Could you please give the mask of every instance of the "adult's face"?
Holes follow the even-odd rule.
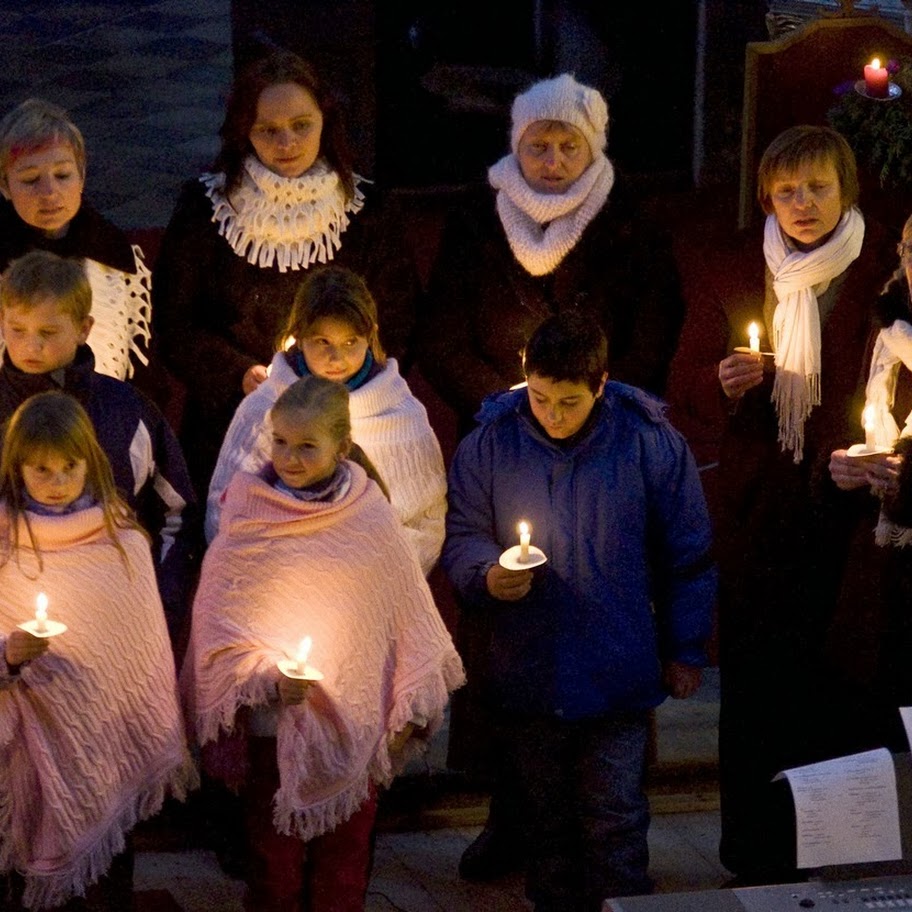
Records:
[[[84,182],[74,151],[68,143],[54,142],[48,145],[16,157],[9,166],[5,186],[1,187],[4,196],[11,201],[16,212],[25,223],[51,237],[62,237],[80,207]]]
[[[800,164],[793,173],[781,173],[774,178],[770,187],[770,197],[774,212],[783,232],[790,237],[800,250],[810,250],[820,246],[828,239],[840,220],[843,210],[840,182],[834,165],[829,159],[819,159]]]
[[[265,88],[258,98],[256,117],[249,133],[249,139],[260,162],[271,171],[285,178],[297,178],[309,170],[319,156],[323,122],[322,113],[310,93],[297,83],[282,83]]]
[[[522,175],[532,189],[540,193],[557,194],[566,192],[586,170],[593,161],[593,155],[585,138],[580,130],[568,123],[560,121],[535,121],[526,128],[518,144],[517,157]]]

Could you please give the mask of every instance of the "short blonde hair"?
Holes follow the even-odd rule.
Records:
[[[62,312],[68,315],[77,325],[81,325],[91,314],[92,292],[83,260],[74,258],[64,258],[48,251],[34,250],[13,261],[0,278],[0,312],[12,307],[20,307],[28,310],[52,299]]]
[[[811,162],[824,161],[831,163],[836,171],[840,186],[842,212],[846,211],[858,202],[859,186],[855,156],[850,146],[842,135],[830,127],[806,125],[798,125],[785,130],[771,142],[764,152],[758,170],[757,198],[765,214],[774,213],[771,196],[772,184],[784,175],[794,174],[799,168]]]
[[[20,156],[46,147],[56,142],[69,145],[72,149],[80,175],[84,180],[86,168],[86,152],[83,136],[64,109],[54,104],[38,98],[29,98],[7,113],[0,122],[0,180],[6,181],[10,165]]]

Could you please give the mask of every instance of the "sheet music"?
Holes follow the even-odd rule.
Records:
[[[792,769],[779,774],[776,779],[786,776],[792,791],[796,812],[798,868],[901,859],[902,854],[895,770],[890,752],[880,749]]]

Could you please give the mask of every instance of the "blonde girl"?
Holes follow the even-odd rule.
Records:
[[[13,903],[39,909],[53,907],[89,890],[114,908],[130,905],[132,855],[124,850],[129,832],[137,822],[156,813],[169,792],[181,797],[194,778],[183,738],[172,656],[147,539],[115,491],[110,468],[81,405],[64,393],[48,392],[30,398],[17,409],[7,426],[0,463],[0,540],[5,544],[0,572],[0,875]],[[49,615],[67,630],[52,640],[23,630],[40,592],[47,597]],[[113,866],[119,875],[93,883]]]
[[[240,404],[225,437],[210,487],[207,504],[206,533],[210,542],[218,530],[222,495],[236,470],[256,471],[268,461],[271,442],[270,410],[282,393],[300,377],[313,375],[334,381],[348,388],[353,441],[363,449],[389,488],[391,502],[426,574],[434,565],[443,546],[446,482],[441,451],[423,405],[417,400],[400,374],[395,358],[386,358],[379,341],[376,303],[362,278],[344,267],[329,267],[309,275],[299,287],[266,380]]]
[[[218,534],[207,552],[193,612],[193,629],[182,681],[192,723],[212,774],[241,789],[244,799],[249,866],[247,908],[350,912],[363,909],[378,788],[389,783],[398,764],[415,753],[440,724],[449,693],[463,681],[462,666],[434,605],[419,564],[390,505],[360,465],[347,459],[351,438],[347,389],[339,383],[312,376],[295,381],[271,408],[271,459],[257,474],[237,472],[226,490]],[[295,656],[305,636],[313,642],[307,663],[323,675],[316,683],[290,679],[279,672],[277,661]],[[245,762],[226,765],[223,758],[240,754]]]

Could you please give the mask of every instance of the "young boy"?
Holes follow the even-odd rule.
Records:
[[[689,697],[699,685],[716,579],[709,556],[710,524],[694,461],[682,437],[665,420],[661,403],[633,387],[607,382],[607,340],[594,323],[574,312],[547,319],[528,341],[523,358],[528,387],[489,397],[482,408],[479,427],[460,443],[451,468],[444,567],[471,608],[489,614],[491,637],[482,686],[507,763],[515,769],[529,809],[527,893],[538,911],[599,910],[605,897],[649,892],[647,834],[649,815],[642,784],[650,710],[667,696]],[[531,527],[531,541],[547,555],[547,562],[533,570],[506,569],[497,562],[504,550],[518,542],[517,525],[525,520]]]
[[[183,456],[175,436],[157,408],[128,383],[97,372],[93,353],[86,341],[92,327],[92,291],[81,260],[63,258],[47,251],[35,250],[12,262],[0,279],[0,329],[6,346],[0,371],[0,423],[5,422],[22,402],[38,392],[58,389],[73,395],[90,415],[100,443],[110,462],[118,490],[151,534],[159,586],[172,639],[177,635],[185,609],[196,522],[195,497]]]

